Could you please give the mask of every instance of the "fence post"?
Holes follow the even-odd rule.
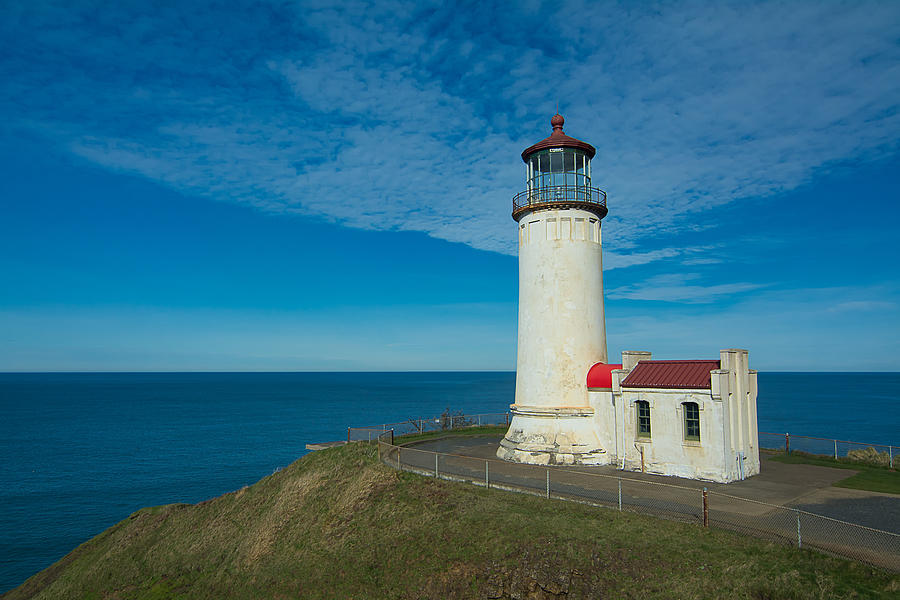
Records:
[[[490,485],[489,482],[489,462],[487,459],[485,462],[485,480],[486,486],[488,489]]]
[[[796,511],[797,533],[797,544],[798,548],[802,548],[801,526],[800,519],[800,510]]]
[[[435,452],[435,478],[437,479],[439,475],[439,469],[438,465],[439,463],[439,454]]]
[[[505,415],[506,426],[510,425],[509,424],[509,415],[508,411]]]
[[[350,427],[348,427],[347,430],[347,443],[349,444],[351,440],[351,434]]]
[[[786,454],[790,454],[790,438],[789,433],[785,433],[785,452]]]
[[[621,478],[617,478],[618,484],[618,510],[622,512],[622,489]]]
[[[702,491],[703,513],[703,526],[708,529],[709,526],[709,515],[708,494],[708,490],[705,486]]]
[[[893,446],[889,446],[889,450],[890,466],[892,468],[894,467],[893,454],[892,452]]]
[[[401,463],[401,448],[397,446],[397,468],[398,470],[402,470]]]
[[[834,459],[837,460],[838,458],[837,440],[835,438],[834,443]]]
[[[546,471],[546,498],[550,500],[550,472],[549,467]]]
[[[393,428],[389,431],[391,431],[391,444],[394,445],[394,432]]]
[[[481,427],[481,416],[479,413],[478,418],[478,426]]]

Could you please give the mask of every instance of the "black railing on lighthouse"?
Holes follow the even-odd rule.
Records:
[[[597,188],[582,186],[568,186],[564,185],[535,188],[518,193],[513,198],[513,218],[517,220],[523,212],[547,208],[581,208],[595,213],[602,218],[607,214],[606,199],[606,193]]]

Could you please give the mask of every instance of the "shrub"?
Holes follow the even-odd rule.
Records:
[[[454,414],[451,413],[449,407],[440,415],[440,425],[442,430],[445,430],[476,425],[473,419],[466,417],[462,411],[458,411]]]
[[[850,450],[847,454],[847,458],[854,462],[858,462],[868,464],[879,466],[889,466],[890,462],[890,457],[888,452],[879,452],[873,447],[869,447],[864,449]]]

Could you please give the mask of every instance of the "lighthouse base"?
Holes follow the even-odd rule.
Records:
[[[500,444],[497,455],[501,459],[513,462],[542,465],[607,465],[613,458],[602,447],[595,428],[594,411],[589,407],[561,407],[527,406],[512,404],[511,408],[513,416],[509,429]]]

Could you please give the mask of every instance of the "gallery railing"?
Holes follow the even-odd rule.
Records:
[[[568,208],[582,208],[598,214],[601,218],[607,214],[606,201],[606,192],[597,188],[582,186],[572,186],[562,185],[536,188],[518,193],[513,198],[513,217],[518,220],[518,216],[525,211],[551,207]]]

